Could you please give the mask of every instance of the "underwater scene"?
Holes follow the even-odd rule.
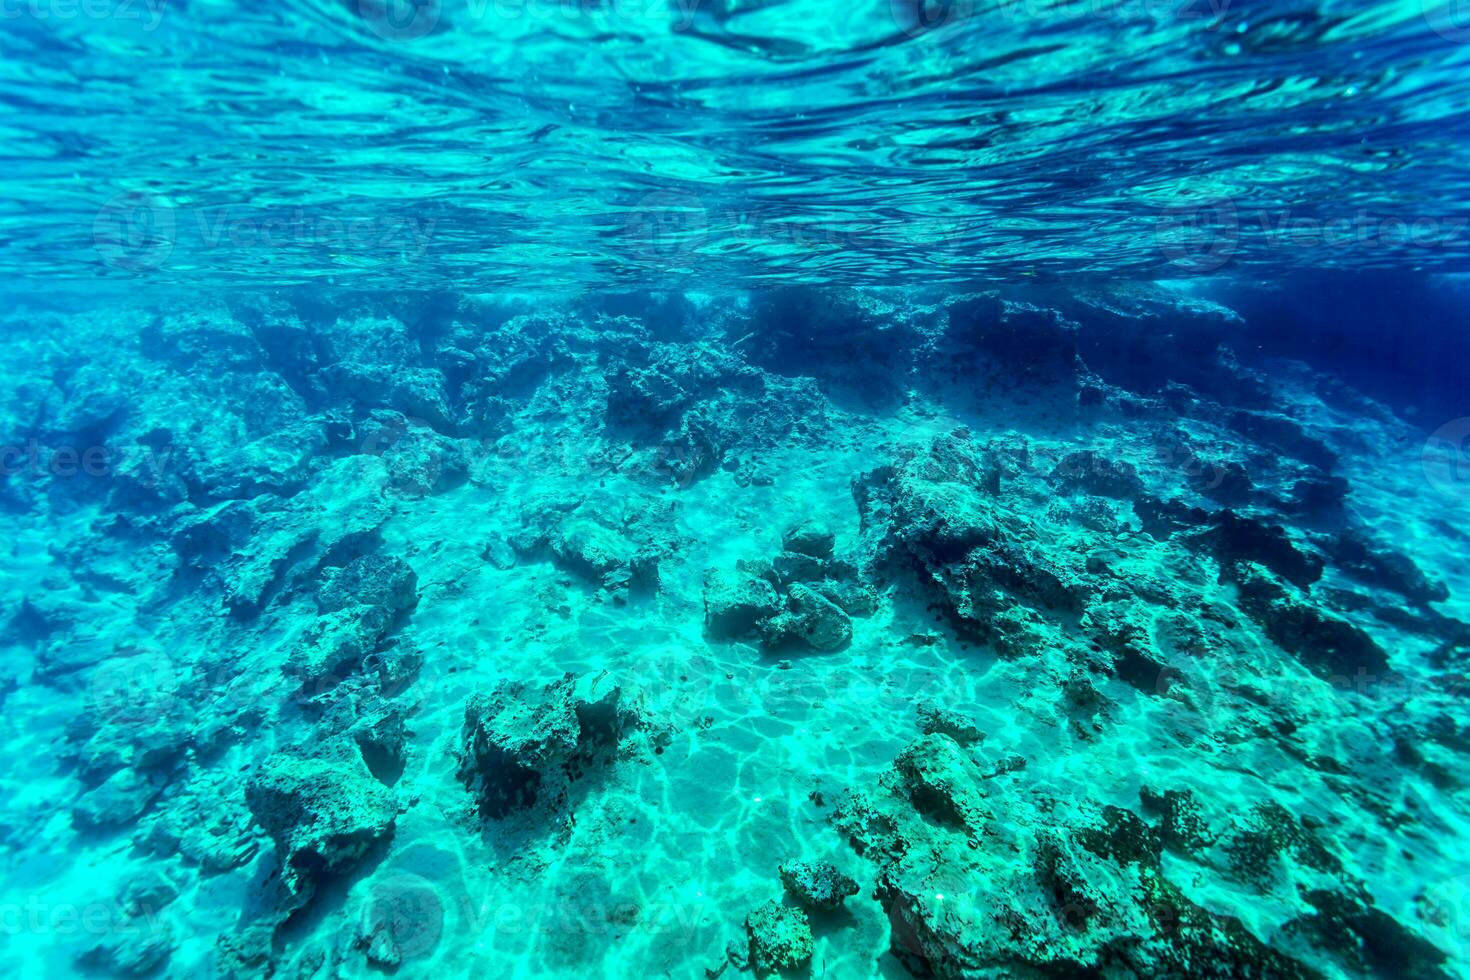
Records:
[[[0,529],[0,971],[7,977],[610,979],[1470,978],[1470,5],[1454,0],[494,0],[0,0]]]

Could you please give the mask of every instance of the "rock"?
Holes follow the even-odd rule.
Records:
[[[133,839],[139,850],[162,857],[177,857],[209,874],[226,872],[241,866],[253,858],[259,849],[259,836],[253,827],[253,819],[239,792],[238,779],[233,772],[210,772],[191,781],[189,791],[172,796],[161,802],[154,812],[145,817]]]
[[[714,636],[725,638],[741,638],[755,635],[765,621],[781,611],[781,602],[771,582],[744,573],[724,574],[712,569],[705,576],[704,589],[705,624]]]
[[[859,582],[827,580],[811,583],[811,588],[850,616],[866,616],[871,615],[878,609],[879,599],[876,593],[868,586]]]
[[[1295,482],[1292,487],[1290,499],[1278,505],[1286,512],[1311,517],[1333,516],[1339,513],[1351,489],[1349,482],[1343,477],[1317,474]]]
[[[400,559],[375,554],[359,557],[343,567],[326,571],[316,593],[317,606],[324,612],[333,612],[355,606],[370,607],[366,614],[376,618],[390,618],[413,607],[417,601],[417,578],[412,568]]]
[[[747,915],[745,923],[749,944],[749,963],[757,975],[763,977],[775,972],[800,968],[809,962],[814,952],[814,941],[806,915],[801,909],[782,906],[779,902],[772,900],[760,906]]]
[[[958,712],[925,702],[918,705],[916,709],[921,732],[927,735],[940,734],[948,736],[961,745],[972,745],[983,741],[986,736],[971,720]]]
[[[408,366],[401,363],[348,361],[329,365],[321,373],[322,380],[336,394],[356,402],[361,409],[388,409],[442,431],[447,431],[453,427],[453,417],[445,392],[445,377],[438,369]]]
[[[957,741],[944,734],[928,734],[910,743],[895,760],[894,769],[914,806],[918,811],[944,823],[964,828],[972,833],[980,833],[992,814],[985,800],[986,792],[981,785],[984,777]]]
[[[161,788],[158,784],[133,769],[120,769],[99,786],[83,794],[72,807],[72,820],[79,829],[92,831],[113,828],[133,823],[141,816]]]
[[[813,589],[805,585],[793,584],[787,594],[787,610],[766,621],[762,629],[763,642],[774,649],[790,642],[798,642],[822,652],[830,652],[842,649],[850,643],[852,636],[852,623],[847,613]]]
[[[119,896],[118,905],[123,914],[131,918],[142,916],[153,917],[178,897],[178,889],[161,872],[151,871],[139,875],[129,880]]]
[[[462,484],[469,475],[469,462],[459,444],[419,419],[410,419],[396,412],[378,410],[362,428],[359,444],[360,451],[381,458],[385,475],[384,490],[409,497],[420,497],[438,494]]]
[[[332,687],[365,663],[379,649],[395,627],[400,617],[417,603],[417,577],[410,567],[400,559],[367,554],[340,568],[326,570],[318,586],[316,600],[322,614],[308,626],[288,661],[287,668],[312,693]]]
[[[1065,455],[1049,477],[1063,491],[1084,490],[1089,493],[1107,497],[1132,500],[1143,495],[1145,488],[1134,467],[1130,464],[1109,460],[1092,451],[1080,451]]]
[[[481,814],[497,820],[522,810],[561,811],[571,784],[591,768],[613,762],[624,742],[646,726],[638,698],[617,686],[569,674],[539,689],[517,682],[503,682],[489,695],[473,695],[466,704],[460,743],[458,777],[475,797]]]
[[[1364,535],[1353,531],[1345,531],[1328,539],[1327,550],[1330,558],[1348,574],[1367,584],[1390,590],[1419,605],[1445,601],[1449,596],[1449,590],[1443,583],[1431,581],[1409,557],[1376,544]]]
[[[285,885],[292,894],[307,898],[326,877],[344,872],[358,862],[369,848],[392,833],[397,815],[397,802],[393,794],[373,777],[355,748],[318,757],[282,752],[271,756],[245,784],[246,802],[255,819],[276,843]]]
[[[1337,455],[1321,441],[1308,434],[1300,424],[1284,415],[1241,410],[1231,413],[1227,425],[1235,431],[1311,465],[1326,470],[1330,470],[1337,465]]]
[[[1184,855],[1192,855],[1213,843],[1214,839],[1202,815],[1200,806],[1189,791],[1169,790],[1157,794],[1145,785],[1139,793],[1145,806],[1161,813],[1160,830],[1161,845]]]
[[[825,523],[812,519],[808,519],[790,527],[782,534],[783,551],[799,554],[825,562],[832,560],[835,543],[835,534]]]
[[[832,818],[857,851],[875,864],[877,897],[888,916],[893,954],[915,974],[954,980],[985,976],[1102,974],[1114,970],[1137,976],[1266,976],[1304,980],[1318,971],[1264,945],[1235,918],[1196,906],[1167,878],[1160,833],[1127,809],[1042,794],[1013,778],[1004,791],[982,798],[979,774],[947,736],[931,735],[905,749],[873,797],[849,792],[838,804]],[[970,897],[978,887],[985,896],[982,904]]]
[[[814,911],[830,911],[839,908],[847,898],[859,892],[859,885],[854,879],[844,874],[828,862],[786,862],[779,867],[779,875],[784,885],[805,907]]]
[[[797,582],[811,583],[820,581],[828,576],[829,562],[795,551],[783,551],[771,560],[772,569],[781,585],[788,586]]]
[[[1247,502],[1250,498],[1254,489],[1253,482],[1244,466],[1237,462],[1211,463],[1197,458],[1191,461],[1186,473],[1190,483],[1200,494],[1228,506],[1238,506]]]
[[[156,974],[164,968],[178,946],[176,931],[168,921],[149,918],[140,922],[118,923],[99,940],[78,957],[78,964],[88,969],[102,971],[118,977],[144,977]]]
[[[494,536],[487,545],[483,553],[486,560],[494,567],[500,570],[508,570],[516,566],[518,560],[515,550],[506,539],[500,536]]]
[[[1212,516],[1212,527],[1199,536],[1199,540],[1211,548],[1222,563],[1257,562],[1301,588],[1305,589],[1321,578],[1325,562],[1316,555],[1297,548],[1283,527],[1249,517],[1243,517],[1230,510],[1223,510]]]
[[[1235,566],[1233,574],[1239,584],[1241,607],[1264,628],[1267,635],[1283,649],[1314,669],[1340,677],[1353,677],[1364,671],[1377,678],[1388,671],[1388,656],[1370,636],[1354,624],[1292,596],[1266,569],[1252,563]]]
[[[657,585],[659,564],[674,551],[671,530],[673,519],[667,504],[647,498],[630,499],[597,497],[588,499],[558,494],[548,494],[533,498],[522,510],[523,527],[510,540],[522,557],[545,555],[562,567],[602,587],[616,600],[626,600],[633,590],[653,588]]]
[[[1082,617],[1081,628],[1094,647],[1111,657],[1106,667],[1127,683],[1146,694],[1159,694],[1164,690],[1168,667],[1166,658],[1153,642],[1150,624],[1151,618],[1141,604],[1130,602],[1105,602],[1091,605]]]

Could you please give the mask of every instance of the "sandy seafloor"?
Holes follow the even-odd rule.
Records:
[[[906,304],[839,293],[801,302],[645,299],[618,304],[619,322],[464,296],[425,313],[408,301],[355,300],[336,309],[279,300],[10,318],[7,441],[111,450],[106,472],[68,476],[29,466],[6,482],[0,873],[6,975],[672,977],[739,976],[748,947],[746,913],[783,893],[779,864],[827,860],[861,885],[839,912],[811,912],[812,956],[793,976],[1233,975],[1250,961],[1259,975],[1470,975],[1470,834],[1462,763],[1470,748],[1464,704],[1470,498],[1426,453],[1425,432],[1303,364],[1239,362],[1214,350],[1238,328],[1226,310],[1150,287],[1117,297]],[[566,799],[486,818],[460,775],[467,700],[507,680],[542,686],[569,672],[637,703],[637,723],[570,783]],[[815,520],[877,599],[835,651],[710,628],[705,571],[778,554],[787,528]],[[413,570],[417,601],[368,636],[367,655],[300,689],[301,652],[321,644],[319,582],[362,554],[398,558]],[[1241,599],[1242,565],[1264,560],[1209,536],[1223,504],[1198,491],[1188,460],[1238,461],[1253,487],[1227,509],[1283,531],[1295,554],[1321,557],[1320,575],[1264,612]],[[998,607],[936,584],[973,559],[934,544],[933,517],[944,505],[1003,512],[1007,536],[1057,568],[984,581]],[[1208,943],[1189,971],[1160,951],[1181,943],[1138,896],[1137,881],[1157,879],[1287,959],[1231,961]],[[626,592],[589,572],[576,542],[524,538],[546,498],[655,555]],[[1000,491],[953,473],[891,487],[889,523],[860,511],[859,477],[957,438],[968,458],[1001,468]],[[893,781],[894,760],[922,735],[917,708],[927,702],[969,719],[985,739],[953,746],[961,773]],[[285,831],[266,829],[248,788],[278,756],[328,759],[326,782],[290,788]],[[1328,541],[1348,528],[1444,588],[1426,601],[1344,565]],[[908,850],[890,863],[852,845],[865,834],[835,815],[850,791],[887,801]],[[1131,811],[1161,840],[1141,863],[1082,842],[1105,806]],[[1313,608],[1381,650],[1387,666],[1363,668],[1296,618],[1279,627],[1281,603]],[[352,726],[388,716],[403,774],[376,779],[353,755]],[[1142,618],[1151,678],[1092,633],[1104,604]],[[1079,450],[1131,468],[1128,489],[1070,484],[1055,468]],[[310,838],[346,824],[362,846],[307,840],[311,882],[282,890],[283,834]],[[1103,356],[1118,319],[1123,308],[1154,338],[1151,363]],[[1191,844],[1149,803],[1167,789],[1193,797],[1207,829]],[[1135,504],[1144,495],[1197,510],[1172,533],[1143,531]],[[1347,479],[1344,502],[1315,509],[1289,503],[1301,480]],[[372,665],[383,650],[423,654],[417,674],[388,685]],[[1082,604],[1059,614],[1027,590],[1055,572]],[[367,781],[389,797],[390,822],[351,813]],[[1053,929],[1058,879],[1087,912]],[[1026,610],[1029,642],[990,622],[1005,609]],[[1037,859],[1056,839],[1072,865],[1045,878]],[[965,795],[957,834],[932,801]],[[1268,833],[1254,814],[1270,802],[1291,818]],[[1269,429],[1229,423],[1240,411],[1286,421]],[[1245,869],[1243,840],[1267,852]]]

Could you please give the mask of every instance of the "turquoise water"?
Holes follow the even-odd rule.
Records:
[[[972,278],[1157,278],[1231,267],[1245,274],[1331,267],[1464,269],[1468,21],[1453,3],[1107,0],[852,4],[533,0],[375,0],[298,4],[288,13],[224,2],[26,0],[7,9],[3,67],[7,273],[27,278],[150,274],[147,281],[227,287],[332,281],[356,288],[582,289],[664,285],[703,289],[797,282],[957,283]]]
[[[1430,978],[1470,976],[1470,723],[1463,686],[1470,666],[1470,15],[1460,3],[1203,0],[864,2],[352,0],[280,6],[201,0],[19,0],[0,4],[0,531],[0,968],[12,977],[444,978]]]

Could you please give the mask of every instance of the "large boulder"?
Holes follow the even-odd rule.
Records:
[[[1339,677],[1355,677],[1362,671],[1373,677],[1384,676],[1389,666],[1387,654],[1362,628],[1295,595],[1266,569],[1254,563],[1244,563],[1233,568],[1232,573],[1239,586],[1241,606],[1277,645],[1314,670]]]
[[[1080,797],[1055,798],[1017,784],[1014,767],[1000,767],[989,776],[946,736],[930,734],[903,750],[892,772],[880,780],[877,795],[851,794],[840,801],[833,818],[858,852],[876,864],[877,896],[888,917],[893,954],[917,975],[962,980],[983,976],[1029,976],[1082,974],[1310,977],[1314,971],[1265,945],[1236,919],[1195,906],[1166,875],[1159,832],[1131,812],[1118,806],[1100,806]],[[988,790],[991,780],[1006,784]]]
[[[814,941],[806,915],[801,909],[784,906],[772,899],[748,913],[745,924],[749,943],[749,962],[757,975],[763,977],[778,971],[794,970],[808,964],[814,952]]]
[[[315,600],[321,615],[306,629],[288,664],[288,670],[307,687],[328,687],[356,669],[383,644],[402,616],[417,603],[417,576],[402,559],[372,554],[357,558],[343,567],[325,570],[318,585]]]
[[[398,810],[395,795],[373,777],[355,747],[319,756],[284,752],[269,757],[245,785],[246,802],[255,819],[275,842],[281,863],[283,883],[294,896],[309,896],[326,877],[348,870],[362,858],[369,848],[392,833]]]
[[[600,678],[581,678],[569,673],[539,689],[520,682],[504,682],[488,695],[473,695],[466,704],[460,742],[458,776],[475,798],[482,815],[496,820],[521,811],[557,812],[564,807],[571,785],[589,770],[614,761],[627,740],[646,727],[639,698]]]
[[[853,878],[843,873],[829,862],[820,861],[816,862],[786,862],[779,867],[779,875],[786,889],[800,901],[803,906],[814,911],[831,911],[840,907],[847,898],[860,892],[859,885]]]
[[[786,610],[766,621],[762,629],[765,644],[775,649],[793,642],[821,652],[833,652],[846,647],[851,641],[853,632],[851,619],[845,611],[811,587],[794,583],[788,590]]]
[[[743,572],[725,573],[712,569],[706,573],[704,584],[705,623],[712,635],[727,638],[741,638],[755,635],[762,624],[780,612],[782,605],[775,589],[769,581]]]
[[[830,561],[833,556],[835,541],[835,533],[825,523],[814,519],[807,519],[789,527],[783,534],[782,543],[784,551],[808,556],[823,561]]]

